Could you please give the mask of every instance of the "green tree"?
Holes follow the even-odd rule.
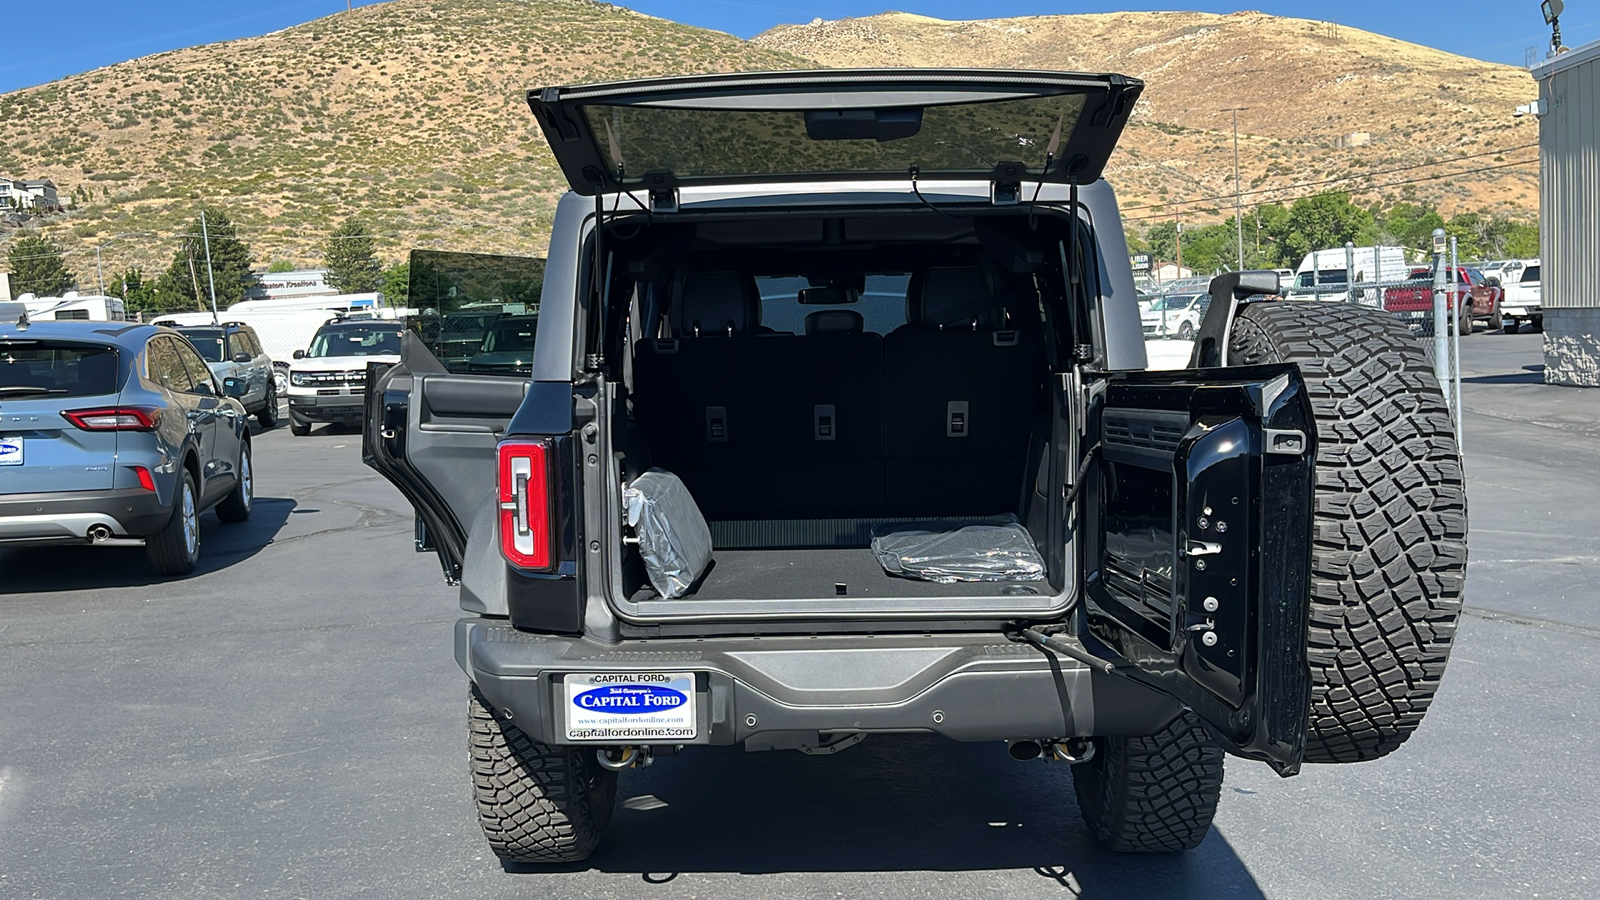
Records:
[[[249,247],[238,238],[234,225],[220,210],[206,208],[206,232],[209,236],[211,267],[214,278],[217,305],[219,309],[243,300],[250,279],[253,257]],[[211,307],[207,272],[205,243],[202,238],[202,225],[198,217],[189,226],[171,264],[159,281],[158,288],[161,295],[183,305],[203,310]]]
[[[141,269],[135,267],[127,269],[124,273],[113,280],[109,287],[111,295],[123,298],[126,312],[160,312],[156,295],[156,284],[145,281]]]
[[[1297,260],[1312,251],[1340,247],[1349,241],[1359,245],[1370,244],[1377,235],[1372,213],[1352,203],[1349,194],[1341,192],[1331,192],[1297,200],[1289,210],[1282,238],[1282,245],[1288,258]]]
[[[1377,222],[1380,242],[1387,245],[1395,245],[1411,249],[1430,251],[1433,231],[1446,225],[1443,219],[1432,206],[1402,201],[1389,208]]]
[[[1541,256],[1539,223],[1512,222],[1507,230],[1504,249],[1505,255],[1515,258],[1535,258]]]
[[[408,261],[401,261],[384,269],[382,273],[382,285],[380,289],[383,294],[389,306],[406,306],[409,295],[409,283],[410,267]]]
[[[374,239],[369,229],[355,217],[350,217],[329,236],[324,248],[324,260],[328,282],[341,293],[362,293],[380,290],[383,283],[383,271],[376,257]]]
[[[58,296],[73,287],[76,281],[75,275],[65,266],[63,247],[38,235],[28,235],[13,243],[8,254],[11,292],[15,295],[30,293],[40,296]]]

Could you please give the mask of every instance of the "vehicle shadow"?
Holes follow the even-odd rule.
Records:
[[[605,843],[589,861],[558,870],[638,873],[645,884],[663,884],[683,873],[859,872],[1029,870],[1061,887],[1066,897],[1183,900],[1262,898],[1254,879],[1223,836],[1214,830],[1200,847],[1188,853],[1130,856],[1100,850],[1080,819],[1068,765],[1012,761],[1001,743],[961,744],[929,736],[876,736],[834,757],[809,757],[792,752],[746,753],[740,748],[702,748],[620,776],[617,811]],[[505,866],[513,874],[550,872],[552,866]]]
[[[204,576],[254,556],[272,542],[297,504],[290,498],[257,497],[250,518],[242,523],[222,524],[210,510],[201,517],[201,553],[198,566],[192,574],[176,578],[158,575],[150,568],[144,547],[135,545],[97,547],[82,545],[0,548],[0,595],[6,594],[142,586]]]

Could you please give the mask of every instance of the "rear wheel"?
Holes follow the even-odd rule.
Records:
[[[1224,771],[1224,753],[1197,717],[1186,710],[1153,735],[1140,737],[1108,737],[1096,739],[1093,759],[1073,766],[1074,786],[1082,816],[1098,842],[1109,850],[1121,852],[1174,852],[1197,848],[1209,831],[1219,800]]]
[[[1352,762],[1379,758],[1393,751],[1418,728],[1440,684],[1461,608],[1467,553],[1467,518],[1463,474],[1452,420],[1422,343],[1393,317],[1367,309],[1264,302],[1247,306],[1233,325],[1229,364],[1296,362],[1308,386],[1318,425],[1309,654],[1313,692],[1306,762]]]
[[[1513,318],[1504,318],[1502,325],[1502,330],[1504,334],[1516,334],[1519,328],[1519,322]]]
[[[524,863],[576,862],[586,859],[595,849],[609,825],[615,801],[617,773],[600,767],[593,748],[547,745],[533,740],[493,711],[474,686],[469,701],[469,748],[479,822],[492,849],[501,860]]]
[[[1531,331],[1536,332],[1543,332],[1543,326],[1542,315],[1538,316],[1533,316],[1531,320],[1532,324]]]
[[[172,516],[159,532],[146,537],[147,556],[156,572],[163,575],[186,575],[193,571],[199,561],[199,504],[193,476],[185,469],[176,491]]]

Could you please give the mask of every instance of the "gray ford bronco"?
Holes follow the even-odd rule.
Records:
[[[531,377],[454,372],[408,332],[402,362],[370,376],[364,456],[415,504],[418,549],[436,551],[467,615],[455,627],[455,655],[471,682],[467,719],[477,808],[492,850],[509,862],[581,861],[597,847],[611,816],[619,771],[708,744],[822,754],[913,733],[1006,744],[1012,757],[1070,763],[1082,814],[1105,847],[1128,851],[1182,851],[1202,841],[1217,805],[1226,753],[1294,775],[1302,764],[1368,761],[1392,752],[1418,727],[1440,683],[1460,607],[1466,559],[1463,474],[1446,401],[1414,336],[1381,311],[1348,304],[1280,301],[1272,272],[1218,276],[1188,370],[1150,372],[1115,192],[1100,176],[1143,86],[1120,75],[910,69],[717,75],[533,90],[527,99],[572,190],[558,203],[541,280],[493,274],[498,256],[413,264],[413,304],[449,314],[448,303],[537,303]],[[954,547],[942,568],[915,554],[886,558],[887,539],[910,535]],[[662,546],[682,550],[675,581],[663,578]],[[684,550],[702,535],[709,559]]]

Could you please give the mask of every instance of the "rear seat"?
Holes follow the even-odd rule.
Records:
[[[1004,302],[996,279],[980,267],[932,267],[911,283],[907,301],[907,324],[886,336],[886,504],[889,515],[908,516],[999,512],[1019,508],[1030,436],[1038,418],[1044,369],[1042,337],[1035,322],[1004,322]],[[1006,328],[1008,324],[1034,327]]]
[[[886,337],[864,332],[861,314],[849,309],[825,309],[806,316],[804,336],[760,333],[760,301],[752,278],[733,272],[691,273],[677,285],[670,310],[673,338],[641,341],[635,363],[635,408],[650,445],[653,464],[678,473],[708,519],[785,519],[988,514],[1016,509],[1042,375],[1042,352],[1037,331],[996,330],[1001,311],[982,305],[993,293],[979,268],[930,269],[908,304],[909,324]]]
[[[759,456],[754,451],[758,436],[753,393],[749,391],[748,352],[741,352],[746,344],[758,340],[752,332],[759,322],[759,298],[753,278],[734,272],[696,272],[674,283],[670,307],[672,338],[641,340],[635,360],[635,409],[647,436],[653,464],[678,474],[709,518],[725,517],[743,506],[761,472]]]

